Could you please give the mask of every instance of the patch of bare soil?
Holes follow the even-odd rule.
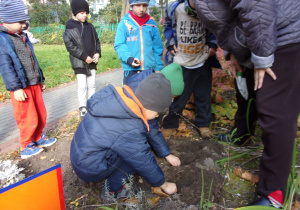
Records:
[[[181,167],[173,167],[163,158],[156,158],[159,164],[165,174],[166,180],[177,184],[178,189],[178,193],[172,196],[157,199],[156,205],[148,208],[173,209],[189,209],[198,208],[201,199],[202,189],[204,193],[204,201],[210,194],[210,201],[217,204],[221,204],[223,195],[224,176],[219,173],[214,163],[215,161],[224,157],[224,150],[223,146],[213,140],[202,140],[197,131],[192,130],[188,137],[175,136],[168,141],[172,153],[180,158],[182,163]],[[100,206],[110,206],[112,203],[106,203],[101,200],[100,196],[102,189],[102,182],[94,183],[85,183],[78,179],[72,168],[69,156],[71,140],[78,124],[78,113],[71,113],[60,122],[56,127],[60,129],[53,130],[52,135],[56,135],[58,139],[57,143],[50,147],[45,148],[45,151],[36,156],[24,160],[20,160],[19,167],[26,168],[23,172],[28,177],[58,164],[61,164],[62,168],[65,202],[67,209],[83,208],[86,209],[94,209]],[[149,199],[157,198],[157,195],[151,194],[151,187],[148,183],[136,174],[134,184],[141,190],[145,192],[145,197]]]

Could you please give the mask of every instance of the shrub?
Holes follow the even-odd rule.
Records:
[[[43,44],[52,45],[64,45],[63,38],[64,29],[62,29],[61,30],[60,25],[55,24],[51,24],[47,26],[46,30],[40,33],[37,32],[33,32],[35,38],[39,38],[41,39]]]
[[[100,39],[101,44],[110,44],[114,43],[116,34],[116,31],[111,31],[107,30],[105,31],[101,34],[100,35],[99,39]]]

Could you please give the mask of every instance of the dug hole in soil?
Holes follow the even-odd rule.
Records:
[[[161,197],[151,209],[199,209],[202,191],[202,180],[204,184],[203,190],[204,194],[204,200],[208,200],[209,193],[210,195],[209,201],[215,205],[212,209],[224,209],[224,193],[223,189],[225,180],[224,175],[221,175],[214,162],[225,157],[224,147],[213,139],[207,140],[203,140],[195,129],[188,127],[191,131],[184,136],[175,136],[170,138],[167,142],[173,154],[181,159],[181,167],[173,167],[163,158],[156,157],[158,163],[165,174],[166,181],[177,183],[178,192],[174,195],[167,197]],[[102,182],[92,183],[84,183],[77,177],[72,168],[69,155],[71,141],[79,122],[79,114],[75,111],[64,118],[59,124],[53,127],[52,135],[55,135],[58,139],[54,145],[46,148],[44,152],[25,160],[20,160],[19,167],[25,168],[23,172],[27,177],[47,169],[61,163],[64,189],[64,193],[66,209],[101,209],[96,206],[113,206],[109,203],[102,201],[100,197],[102,190]],[[159,197],[151,193],[151,186],[143,179],[136,174],[134,185],[144,191],[147,199]],[[122,210],[122,205],[118,207]],[[69,129],[70,125],[73,128]]]

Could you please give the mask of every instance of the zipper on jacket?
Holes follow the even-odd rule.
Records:
[[[144,25],[140,26],[131,16],[130,14],[130,18],[138,25],[140,33],[140,37],[141,41],[140,39],[141,45],[141,70],[144,70],[144,50],[143,43],[143,39],[142,26]]]

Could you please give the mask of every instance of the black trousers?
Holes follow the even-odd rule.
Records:
[[[169,114],[165,117],[162,126],[167,129],[170,128],[178,128],[179,124],[179,119],[181,117],[175,114],[176,113],[182,114],[182,111],[193,93],[194,93],[194,97],[196,109],[196,113],[195,124],[198,127],[208,127],[211,122],[211,105],[210,98],[212,86],[212,70],[209,62],[205,62],[204,66],[194,69],[189,69],[182,67],[183,72],[183,76],[185,85],[183,93],[181,96],[176,97],[170,107]]]
[[[246,80],[248,91],[248,100],[244,99],[242,95],[240,93],[237,86],[236,79],[235,81],[235,85],[237,104],[237,111],[235,115],[235,122],[234,126],[232,130],[237,129],[233,136],[234,138],[238,138],[242,137],[241,142],[246,139],[249,135],[253,135],[255,130],[255,123],[257,119],[256,97],[256,91],[254,91],[254,70],[252,69],[248,69],[248,68],[244,71],[243,76]],[[247,112],[248,107],[249,105],[249,112]]]
[[[297,130],[297,121],[300,110],[300,50],[300,43],[296,44],[292,44],[279,47],[275,53],[275,62],[271,68],[278,78],[274,81],[269,75],[265,75],[262,88],[257,91],[257,99],[258,119],[259,123],[263,130],[262,140],[264,144],[264,148],[261,160],[259,173],[260,179],[258,187],[259,193],[267,197],[272,191],[281,190],[285,195],[287,184],[288,176],[291,170],[293,148]]]

